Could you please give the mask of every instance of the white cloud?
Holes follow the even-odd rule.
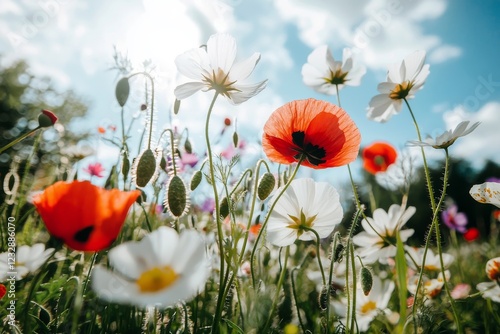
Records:
[[[462,54],[462,49],[459,48],[455,46],[447,45],[442,45],[433,50],[430,54],[428,58],[429,61],[433,63],[441,63],[450,59],[456,58],[461,56]]]
[[[499,164],[500,164],[500,156],[498,153],[498,144],[500,140],[498,129],[500,129],[500,102],[497,101],[486,104],[476,112],[467,112],[463,107],[458,107],[444,114],[443,118],[448,129],[454,129],[459,122],[469,120],[471,123],[478,122],[482,123],[470,134],[457,140],[450,148],[450,153],[454,156],[466,159],[472,163],[476,167],[480,168],[488,158]]]

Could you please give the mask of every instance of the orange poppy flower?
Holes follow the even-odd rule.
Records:
[[[69,183],[60,181],[46,188],[44,192],[35,196],[33,202],[45,224],[48,231],[55,237],[63,240],[66,245],[72,249],[86,251],[98,251],[109,247],[117,237],[125,220],[128,210],[140,194],[139,190],[124,192],[117,189],[108,190],[95,186],[88,181],[76,181]]]
[[[387,143],[383,142],[376,142],[364,148],[362,152],[363,162],[363,166],[366,171],[373,174],[386,171],[389,166],[395,163],[397,156],[397,152],[395,148],[391,145]]]
[[[286,104],[274,111],[264,126],[263,143],[263,149],[268,158],[273,161],[284,164],[289,164],[302,160],[302,165],[317,169],[321,169],[345,165],[355,160],[358,154],[361,137],[359,130],[351,118],[342,108],[330,103],[310,98],[306,100],[296,100]]]

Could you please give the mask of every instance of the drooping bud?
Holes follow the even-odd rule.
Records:
[[[44,109],[45,110],[42,110],[38,117],[39,126],[42,127],[49,127],[54,125],[58,119],[56,115],[52,112]]]
[[[239,139],[237,132],[234,132],[232,137],[233,141],[233,144],[236,149],[238,147]]]
[[[366,297],[370,292],[372,288],[373,282],[373,277],[371,272],[368,268],[364,267],[362,267],[360,271],[361,282],[361,286],[364,294]]]
[[[185,140],[184,147],[185,151],[190,154],[192,153],[192,147],[191,143],[188,138]]]
[[[153,177],[155,175],[157,166],[156,161],[155,155],[151,149],[146,149],[141,155],[138,160],[134,173],[135,178],[135,182],[138,187],[145,187],[148,183]]]
[[[333,259],[334,262],[338,262],[340,263],[342,259],[343,255],[343,254],[345,247],[341,242],[339,242],[334,250]]]
[[[173,217],[178,218],[184,215],[187,211],[189,204],[187,194],[187,190],[183,180],[177,175],[173,175],[170,179],[168,183],[167,188],[166,198],[164,203],[168,211]]]
[[[264,173],[259,181],[257,192],[258,193],[258,197],[261,201],[265,199],[270,195],[273,190],[275,186],[276,181],[274,176],[271,172],[267,172],[265,173]]]
[[[224,218],[228,216],[229,214],[229,205],[227,197],[224,197],[221,201],[219,206],[219,210],[220,216]]]
[[[192,176],[190,182],[190,190],[193,191],[197,188],[200,183],[201,183],[203,175],[201,171],[199,170],[197,170]]]
[[[318,297],[318,303],[321,310],[326,310],[328,306],[329,300],[328,290],[326,286],[323,286],[323,287]]]
[[[124,151],[122,157],[122,166],[121,171],[124,178],[124,180],[126,180],[130,169],[130,162],[127,151]]]
[[[174,103],[174,114],[177,115],[180,109],[180,107],[181,101],[177,99],[176,99]]]
[[[123,107],[126,103],[128,99],[130,91],[130,86],[129,81],[127,77],[124,77],[119,80],[116,86],[115,92],[116,98],[120,106]]]

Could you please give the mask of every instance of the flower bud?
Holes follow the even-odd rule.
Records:
[[[179,111],[181,102],[180,100],[176,99],[174,103],[174,114],[176,114],[177,115]]]
[[[173,217],[178,218],[182,216],[186,213],[189,206],[188,204],[187,191],[186,187],[182,179],[177,175],[171,177],[167,186],[167,194],[165,202],[166,207],[169,212]]]
[[[335,250],[334,251],[333,258],[334,262],[338,262],[340,263],[342,259],[343,255],[343,254],[345,247],[342,243],[339,242],[336,246]]]
[[[187,153],[191,154],[192,152],[192,146],[190,141],[188,140],[190,139],[186,139],[185,143],[184,144],[184,148]]]
[[[57,117],[53,112],[43,109],[45,110],[42,110],[38,117],[39,126],[42,127],[48,127],[53,126],[56,122],[58,118]]]
[[[270,195],[273,190],[275,186],[276,181],[274,176],[271,172],[267,172],[265,173],[264,173],[259,181],[257,192],[258,193],[258,197],[261,201],[265,199]]]
[[[155,174],[157,166],[156,165],[156,159],[154,154],[151,149],[146,149],[138,159],[135,171],[135,182],[138,187],[145,187]]]
[[[122,166],[121,171],[124,178],[126,181],[130,168],[130,162],[127,151],[125,151],[123,152],[122,161]]]
[[[373,279],[371,271],[365,267],[362,267],[360,271],[361,282],[361,286],[364,294],[366,297],[370,292],[372,288],[373,283]]]
[[[192,176],[190,182],[190,190],[192,191],[196,189],[201,182],[202,180],[203,175],[201,171],[199,170],[197,170]]]
[[[233,135],[232,140],[233,138],[233,144],[236,149],[238,146],[239,138],[237,132],[234,132]]]
[[[221,201],[219,206],[219,210],[220,216],[224,218],[228,216],[229,214],[229,205],[227,197],[224,197]]]
[[[120,106],[123,107],[126,103],[128,99],[130,91],[130,87],[128,78],[124,77],[119,80],[116,86],[115,93],[116,98]]]
[[[328,288],[325,286],[324,285],[318,297],[318,303],[321,310],[326,310],[329,302]]]

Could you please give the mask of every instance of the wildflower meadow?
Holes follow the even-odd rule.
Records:
[[[390,142],[380,141],[361,146],[363,130],[352,120],[352,111],[342,108],[342,90],[356,90],[367,70],[348,47],[339,59],[326,45],[315,48],[301,66],[303,89],[323,94],[324,99],[309,98],[288,101],[269,114],[258,142],[260,158],[254,161],[245,160],[245,142],[234,119],[227,117],[221,125],[211,117],[219,104],[243,105],[250,99],[258,99],[269,82],[253,72],[262,57],[256,49],[252,55],[237,53],[237,40],[228,33],[216,33],[201,46],[181,53],[174,59],[177,72],[184,80],[172,90],[175,98],[170,110],[162,110],[154,104],[162,92],[153,71],[122,71],[108,94],[114,94],[121,123],[97,128],[95,135],[121,152],[111,168],[97,161],[81,166],[80,161],[96,152],[82,145],[59,145],[60,162],[51,174],[30,174],[30,160],[13,159],[8,173],[1,175],[5,198],[0,207],[0,325],[3,333],[452,333],[499,333],[500,324],[500,248],[498,237],[500,214],[500,175],[490,175],[461,193],[454,192],[451,177],[455,161],[448,148],[463,137],[481,129],[481,123],[463,119],[456,127],[426,138],[419,124],[419,111],[412,106],[432,72],[423,50],[415,50],[395,64],[387,64],[387,78],[375,87],[365,115],[391,131],[391,119],[409,113],[413,122],[407,124],[408,143],[417,156],[406,157]],[[40,107],[38,125],[1,145],[0,153],[7,153],[31,139],[30,155],[36,155],[44,133],[62,122],[60,113]],[[204,122],[203,140],[195,142],[189,135],[191,124],[172,123],[171,127],[161,127],[155,121],[157,113],[190,114]],[[309,171],[343,169],[350,175],[346,188],[337,188],[327,179],[316,180]],[[453,198],[468,198],[489,213],[485,221],[474,221]],[[203,93],[211,97],[210,103],[188,110],[183,103]],[[127,112],[132,95],[145,97],[137,116]],[[442,165],[430,165],[429,153],[442,155]],[[135,121],[142,122],[140,133],[129,130]],[[229,146],[220,150],[220,137],[228,138]],[[359,183],[354,176],[362,174],[367,182]]]

